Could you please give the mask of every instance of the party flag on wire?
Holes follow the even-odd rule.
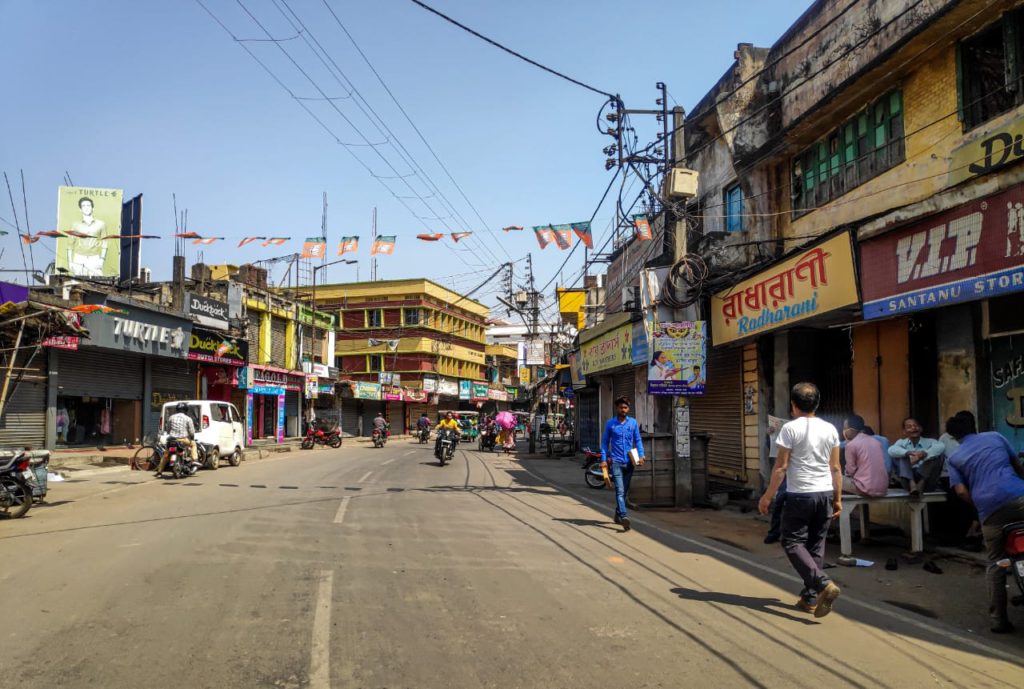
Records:
[[[591,223],[589,221],[583,222],[571,223],[572,229],[588,249],[593,249],[593,240],[591,227]]]
[[[649,221],[646,215],[641,214],[632,216],[635,228],[635,235],[638,241],[645,241],[653,239],[653,236]]]
[[[451,233],[451,237],[457,244],[460,240],[473,234],[473,232],[469,231],[462,232],[455,232]]]
[[[550,226],[534,226],[533,228],[539,245],[542,250],[554,241],[554,234]]]
[[[258,236],[249,236],[251,237],[246,237],[241,240],[238,245],[239,248],[257,240],[266,240],[266,237]]]
[[[291,238],[289,237],[271,237],[261,243],[261,246],[265,247],[270,246],[279,246],[283,244]]]
[[[61,237],[65,236],[64,233],[57,231],[40,231],[36,233],[36,237]]]
[[[443,233],[434,233],[430,234],[426,233],[416,235],[418,239],[426,241],[437,241],[441,239],[444,235]]]
[[[64,230],[64,234],[71,237],[82,238],[88,238],[91,236],[82,232],[70,229],[65,231]]]
[[[554,235],[554,239],[556,244],[561,251],[571,247],[573,235],[571,225],[567,224],[553,225],[552,230]]]
[[[207,238],[199,237],[194,239],[192,243],[195,245],[210,245],[217,241],[225,239],[222,237],[209,237]]]
[[[326,237],[308,237],[305,241],[301,255],[302,258],[311,259],[324,258],[326,250]]]
[[[24,244],[30,244],[40,241],[40,236],[34,236],[30,234],[20,234],[21,239]]]
[[[201,238],[199,234],[193,231],[178,233],[174,235],[177,238],[192,239],[196,239]]]
[[[390,235],[386,236],[382,235],[375,238],[371,248],[371,255],[383,254],[390,255],[393,253],[395,245],[396,235]]]
[[[340,256],[348,252],[355,252],[358,250],[359,236],[343,236],[340,241],[337,254]]]
[[[118,234],[116,235],[107,235],[101,238],[105,240],[116,239],[147,239],[160,238],[156,235],[132,234]]]
[[[516,231],[523,231],[525,227],[516,225],[511,225],[501,229],[505,232]]]

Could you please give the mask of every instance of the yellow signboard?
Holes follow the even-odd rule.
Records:
[[[711,300],[712,332],[714,344],[718,345],[784,327],[859,302],[851,241],[849,233],[844,233],[804,251],[713,296]]]
[[[986,132],[985,136],[974,139],[953,150],[951,157],[948,183],[952,185],[1024,159],[1024,149],[1020,143],[1024,136],[1024,118],[1019,118],[994,131]]]
[[[588,375],[623,365],[632,365],[632,325],[627,323],[581,345],[580,352],[581,366],[583,375]]]
[[[520,384],[529,384],[531,381],[531,371],[529,367],[519,367],[519,374]]]

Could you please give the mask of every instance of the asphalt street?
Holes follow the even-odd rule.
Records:
[[[33,509],[25,520],[0,520],[0,591],[4,621],[0,686],[21,688],[84,687],[394,688],[455,687],[1020,687],[1024,680],[1020,651],[982,643],[953,630],[851,598],[838,600],[834,614],[819,620],[794,608],[796,586],[789,572],[767,568],[711,541],[656,532],[639,518],[627,534],[610,522],[610,512],[549,486],[514,460],[461,449],[452,465],[438,467],[429,447],[398,439],[381,450],[354,444],[335,450],[290,453],[181,480],[156,480],[139,472],[107,471],[51,486],[50,505]],[[604,490],[589,497],[608,501]]]

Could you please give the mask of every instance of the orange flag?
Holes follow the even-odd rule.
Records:
[[[464,232],[455,232],[451,233],[452,239],[456,242],[460,241],[460,240],[473,234],[471,231],[466,231]]]
[[[426,241],[438,241],[444,236],[443,233],[439,233],[427,234],[425,233],[416,235],[418,239]]]

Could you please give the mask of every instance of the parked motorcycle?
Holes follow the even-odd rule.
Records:
[[[428,443],[430,435],[430,431],[429,427],[424,426],[419,429],[418,436],[419,444]]]
[[[375,429],[372,432],[372,441],[375,448],[382,448],[386,443],[388,438],[388,434],[387,430]]]
[[[177,438],[168,438],[165,450],[168,460],[165,468],[170,470],[177,480],[195,475],[201,467],[207,463],[208,448],[205,444],[196,442],[197,452],[197,461],[192,461],[188,449],[179,444]]]
[[[447,463],[452,461],[454,454],[455,447],[457,443],[456,431],[448,429],[441,429],[440,433],[439,450],[437,456],[442,467]]]
[[[316,444],[325,445],[336,449],[342,445],[342,438],[340,429],[336,428],[326,431],[322,429],[314,429],[312,425],[307,429],[306,436],[302,439],[301,448],[305,450],[313,448]]]
[[[1013,595],[1010,599],[1011,603],[1016,606],[1024,605],[1024,522],[1015,522],[1003,526],[1003,532],[1005,539],[1005,550],[1007,557],[995,562],[998,566],[1008,569],[1016,582],[1019,595]]]
[[[601,469],[601,456],[599,452],[594,452],[588,448],[583,448],[584,458],[585,481],[590,488],[597,489],[605,488],[606,484],[604,472]]]
[[[0,460],[0,512],[11,518],[21,518],[28,512],[32,504],[32,489],[29,480],[32,476],[29,457],[23,452],[18,452],[6,460]]]

